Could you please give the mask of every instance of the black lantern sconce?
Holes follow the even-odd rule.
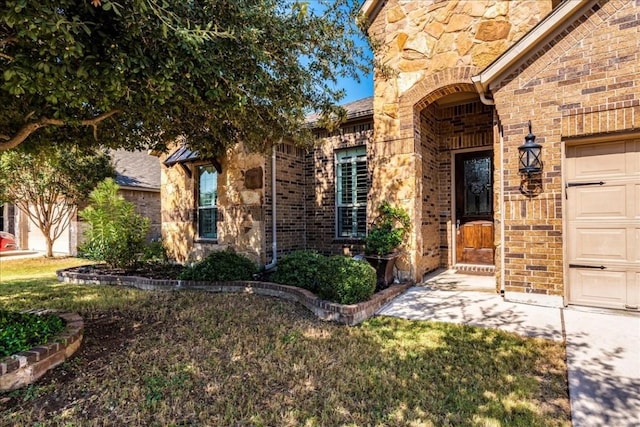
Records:
[[[520,189],[522,193],[530,197],[540,193],[542,188],[541,174],[543,167],[543,163],[541,160],[541,153],[542,145],[535,142],[536,136],[532,133],[531,120],[528,123],[529,134],[525,136],[525,143],[518,147],[519,155],[519,172],[522,176]]]

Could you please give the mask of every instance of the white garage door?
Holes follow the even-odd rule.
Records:
[[[633,140],[580,145],[567,147],[567,214],[569,291],[568,300],[573,304],[622,309],[637,310],[640,303],[640,139]]]
[[[43,234],[38,227],[37,224],[28,219],[28,249],[45,252],[46,250],[46,240]],[[53,248],[54,255],[66,255],[70,254],[70,243],[69,239],[70,235],[69,227],[66,227],[60,236],[54,243]]]

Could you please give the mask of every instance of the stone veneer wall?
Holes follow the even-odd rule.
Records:
[[[602,0],[579,17],[575,23],[532,55],[531,59],[507,77],[494,93],[496,108],[504,133],[504,167],[505,277],[505,290],[550,295],[564,295],[563,265],[563,184],[562,169],[564,140],[592,134],[640,129],[640,1],[618,0]],[[543,147],[542,194],[533,198],[524,197],[519,191],[518,158],[517,147],[524,142],[528,120],[532,120],[533,130]]]
[[[191,178],[178,164],[171,167],[162,166],[161,176],[162,198],[162,234],[168,248],[170,257],[181,262],[201,259],[211,252],[231,247],[240,253],[246,254],[257,262],[264,263],[265,257],[264,228],[264,172],[265,160],[264,156],[245,152],[241,144],[228,151],[224,157],[219,160],[223,171],[218,176],[218,237],[216,241],[199,241],[196,235],[196,204],[197,166],[206,163],[202,161],[187,165],[192,171]],[[166,160],[166,155],[161,157],[161,161]]]
[[[336,237],[336,211],[335,154],[336,150],[363,146],[367,146],[367,161],[369,165],[372,154],[370,143],[372,136],[372,121],[369,117],[362,120],[353,121],[346,124],[340,129],[330,134],[322,132],[314,150],[309,153],[306,160],[307,194],[306,199],[308,247],[315,249],[326,254],[341,254],[354,255],[363,251],[363,239],[345,239]]]
[[[408,209],[414,224],[423,224],[423,163],[422,158],[420,112],[430,103],[451,93],[474,90],[470,83],[470,78],[491,62],[551,11],[552,1],[471,1],[387,0],[370,24],[369,34],[383,46],[376,52],[376,59],[394,71],[386,76],[379,72],[375,75],[374,100],[374,134],[372,170],[372,207],[384,199],[396,200]],[[423,254],[431,252],[429,248],[425,249],[422,234],[416,230],[412,235],[404,262],[404,275],[419,281],[429,264],[422,265]]]

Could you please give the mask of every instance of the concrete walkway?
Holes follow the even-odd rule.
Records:
[[[430,320],[495,328],[524,335],[561,341],[566,340],[569,389],[573,425],[577,427],[595,427],[599,426],[640,427],[640,315],[600,310],[569,308],[562,309],[507,302],[495,292],[495,279],[491,277],[461,275],[446,271],[431,276],[422,284],[413,287],[380,310],[377,314],[417,320]]]

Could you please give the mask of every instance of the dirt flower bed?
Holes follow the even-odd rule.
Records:
[[[126,276],[135,276],[153,279],[161,279],[176,280],[184,268],[182,265],[165,263],[143,263],[135,267],[127,269],[115,268],[110,267],[105,264],[96,264],[76,267],[69,270],[83,273],[101,275]]]
[[[299,303],[311,311],[321,320],[332,321],[349,325],[356,325],[371,317],[385,304],[410,287],[410,283],[397,284],[377,292],[367,299],[360,302],[349,304],[342,304],[326,300],[306,289],[294,286],[256,280],[243,280],[221,281],[168,279],[164,277],[156,278],[149,278],[141,276],[130,276],[133,272],[90,266],[84,266],[57,271],[57,276],[60,281],[67,283],[90,285],[111,285],[126,286],[148,291],[193,290],[216,293],[247,293],[272,296]],[[107,274],[112,270],[117,274]]]

